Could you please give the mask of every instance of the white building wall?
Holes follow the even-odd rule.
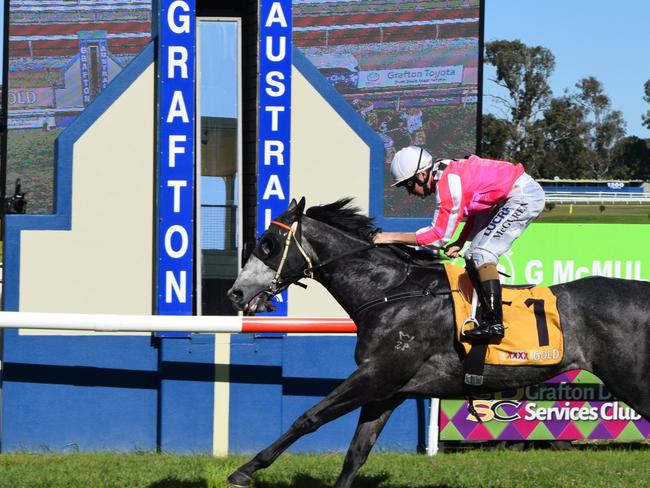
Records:
[[[154,67],[153,63],[101,117],[81,137],[74,145],[73,162],[71,231],[23,231],[21,239],[20,311],[150,314],[152,310],[153,264],[154,146]]]
[[[344,197],[354,197],[356,205],[367,213],[369,206],[370,149],[362,140],[336,112],[294,66],[292,73],[291,172],[290,184],[292,197],[298,199],[305,195],[307,207],[329,203]],[[293,286],[289,290],[289,316],[336,317],[347,317],[346,313],[320,284],[313,280],[308,280],[308,290]]]

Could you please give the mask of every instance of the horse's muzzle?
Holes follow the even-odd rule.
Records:
[[[229,290],[227,295],[236,310],[244,312],[247,315],[254,315],[255,313],[271,311],[275,309],[275,308],[270,301],[270,296],[265,293],[260,293],[252,298],[250,301],[246,302],[244,297],[244,293],[242,290],[233,288]]]
[[[244,300],[244,294],[242,290],[231,288],[227,293],[227,297],[231,302],[236,310],[240,311],[244,310],[246,304]]]

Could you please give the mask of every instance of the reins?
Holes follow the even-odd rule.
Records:
[[[300,278],[295,281],[283,281],[281,276],[292,240],[296,245],[307,265],[303,272],[304,277],[313,278],[315,272],[332,263],[346,257],[379,247],[371,242],[333,256],[315,265],[304,249],[296,236],[300,220],[296,220],[290,225],[274,220],[270,223],[287,230],[282,256],[274,277],[265,293],[275,295],[294,283],[304,287],[307,286],[299,282]],[[375,306],[405,299],[444,295],[450,294],[457,290],[447,290],[435,292],[431,288],[433,283],[429,283],[423,290],[415,292],[406,292],[391,294],[366,302],[355,310],[351,315],[353,317]],[[389,245],[388,248],[406,260],[407,266],[404,279],[390,289],[394,289],[400,286],[409,279],[412,265],[412,255],[396,246]]]
[[[427,285],[423,290],[416,292],[403,292],[390,295],[385,295],[384,297],[375,299],[365,303],[359,307],[351,314],[353,317],[375,306],[388,303],[399,300],[413,298],[419,298],[427,296],[435,296],[451,294],[454,290],[432,291],[433,282]],[[389,291],[399,287],[409,280],[411,273],[411,269],[413,264],[411,255],[397,246],[389,245],[387,247],[397,254],[401,255],[405,259],[407,264],[405,274],[401,282],[389,289]],[[424,269],[429,267],[415,265]]]
[[[377,245],[373,243],[370,243],[366,245],[359,248],[356,248],[344,253],[339,254],[324,261],[313,267],[311,271],[315,271],[332,263],[333,262],[348,256],[361,252],[372,249],[377,247]]]

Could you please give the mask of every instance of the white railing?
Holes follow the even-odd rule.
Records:
[[[650,193],[620,192],[554,192],[545,192],[546,202],[571,204],[580,203],[605,204],[650,204]]]
[[[184,332],[207,333],[273,333],[277,332],[318,334],[325,333],[356,333],[356,326],[350,318],[270,317],[214,316],[130,315],[65,313],[13,312],[0,311],[0,328],[63,330],[68,331],[123,332]]]

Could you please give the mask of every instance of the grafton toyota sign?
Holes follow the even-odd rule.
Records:
[[[429,85],[438,84],[458,84],[462,82],[463,76],[463,65],[450,66],[395,69],[364,71],[359,72],[359,88],[393,87],[404,86]]]

